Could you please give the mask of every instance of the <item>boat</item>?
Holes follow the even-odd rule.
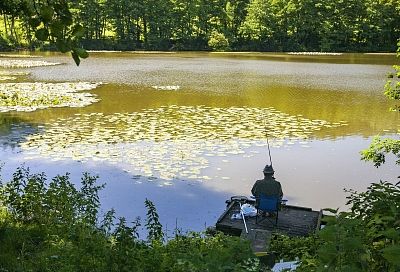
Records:
[[[267,249],[272,233],[278,233],[290,236],[307,236],[314,233],[320,229],[323,215],[322,210],[316,211],[311,208],[284,204],[282,204],[278,215],[277,224],[275,225],[275,218],[271,218],[267,217],[260,220],[260,215],[257,224],[256,221],[256,217],[245,217],[245,223],[240,215],[240,219],[235,219],[235,217],[241,210],[240,205],[247,204],[255,205],[255,200],[247,198],[246,196],[233,196],[228,200],[226,201],[227,205],[226,209],[218,219],[216,225],[215,229],[229,235],[238,236],[243,237],[251,241],[252,247],[255,252],[265,251]]]

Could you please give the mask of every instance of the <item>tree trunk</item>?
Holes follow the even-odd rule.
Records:
[[[8,36],[8,32],[7,21],[7,15],[5,14],[3,14],[4,25],[5,29],[5,36]]]
[[[19,45],[19,41],[17,33],[15,29],[15,18],[12,14],[11,19],[11,24],[10,31],[11,29],[11,34],[14,38],[17,45]]]
[[[147,22],[146,18],[143,18],[143,33],[144,39],[144,43],[147,47]]]

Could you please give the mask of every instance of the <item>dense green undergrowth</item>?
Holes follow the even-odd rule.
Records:
[[[31,174],[27,168],[19,168],[14,174],[12,180],[2,185],[0,193],[1,204],[0,221],[0,271],[183,271],[253,271],[254,267],[258,271],[258,261],[252,253],[248,243],[240,239],[219,234],[212,236],[199,233],[190,233],[185,235],[177,233],[174,238],[166,241],[155,207],[151,201],[146,200],[145,204],[148,210],[145,226],[148,232],[148,239],[139,239],[140,218],[129,224],[125,218],[116,218],[113,210],[100,217],[99,210],[100,205],[98,193],[104,185],[96,185],[96,177],[84,174],[81,181],[81,186],[78,190],[72,183],[68,174],[55,177],[49,181],[44,174]]]
[[[147,216],[143,223],[147,231],[147,238],[139,237],[139,229],[142,223],[139,217],[130,223],[124,218],[116,218],[114,210],[109,211],[103,215],[99,214],[100,203],[98,193],[105,186],[96,184],[97,177],[85,173],[82,178],[80,189],[74,186],[68,174],[48,180],[45,174],[31,174],[29,169],[22,167],[17,169],[10,181],[0,186],[0,271],[251,271],[268,271],[251,251],[249,243],[236,237],[226,236],[220,233],[209,235],[202,233],[194,233],[182,234],[177,231],[172,239],[166,239],[155,206],[150,200],[146,200]],[[328,223],[324,229],[309,237],[288,237],[277,233],[273,238],[269,251],[276,254],[277,259],[292,260],[298,259],[301,263],[297,271],[399,271],[400,267],[400,186],[387,182],[373,183],[364,193],[349,190],[348,203],[351,207],[348,212],[328,211],[334,214],[327,219]]]
[[[351,206],[349,212],[340,212],[336,210],[326,209],[334,215],[328,217],[326,227],[316,234],[309,237],[291,238],[277,234],[272,241],[271,250],[277,252],[277,258],[289,260],[299,259],[301,264],[297,271],[400,271],[400,185],[382,181],[378,183],[373,183],[368,187],[366,192],[359,193],[351,190],[348,191],[347,204]]]

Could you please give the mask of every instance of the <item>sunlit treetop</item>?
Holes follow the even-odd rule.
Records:
[[[76,64],[80,65],[80,58],[88,58],[88,53],[79,45],[79,41],[84,35],[84,27],[76,21],[72,12],[75,1],[57,0],[2,0],[0,3],[0,11],[2,14],[22,16],[27,18],[30,27],[34,30],[36,38],[41,41],[49,41],[55,44],[60,52],[66,53],[70,52]]]

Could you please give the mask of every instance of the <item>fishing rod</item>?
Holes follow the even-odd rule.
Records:
[[[272,166],[272,160],[270,148],[268,134],[267,128],[264,115],[263,116],[264,128],[267,141],[268,152],[270,161],[271,168]]]
[[[239,200],[240,211],[243,221],[246,233],[247,234],[248,234],[248,230],[246,222],[244,213],[243,212],[242,206],[240,201]]]

